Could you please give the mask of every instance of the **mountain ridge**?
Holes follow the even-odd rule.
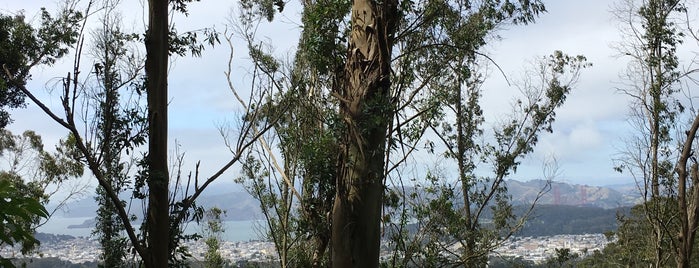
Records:
[[[514,205],[526,205],[535,200],[540,191],[544,190],[537,203],[541,205],[559,205],[595,207],[609,209],[632,206],[642,202],[640,195],[628,192],[620,191],[604,186],[592,186],[580,184],[571,184],[564,182],[549,182],[542,180],[532,180],[528,181],[508,180],[506,183]],[[202,194],[197,202],[198,205],[204,208],[218,207],[227,212],[223,220],[251,220],[260,219],[262,216],[258,201],[237,186],[222,183],[213,190]],[[93,196],[83,199],[68,203],[62,214],[59,210],[58,216],[67,218],[88,217],[94,217],[97,206]],[[134,215],[140,215],[142,208],[140,200],[135,200],[127,204]],[[129,200],[128,192],[121,197],[125,200]],[[627,189],[631,186],[624,186],[617,189]]]

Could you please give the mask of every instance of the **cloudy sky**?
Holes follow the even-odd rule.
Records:
[[[551,156],[556,158],[560,168],[557,180],[594,185],[630,183],[628,176],[613,171],[613,160],[624,145],[622,141],[630,132],[626,118],[628,111],[627,99],[615,89],[621,85],[619,75],[627,65],[627,59],[618,57],[612,46],[620,41],[619,25],[610,12],[614,2],[610,0],[556,1],[546,1],[548,11],[534,25],[510,27],[499,32],[502,39],[487,46],[486,51],[512,80],[520,79],[524,70],[536,58],[560,50],[573,55],[584,54],[595,66],[583,72],[579,82],[558,114],[553,133],[542,136],[534,154],[525,161],[514,178],[524,180],[542,178],[542,161]],[[225,44],[205,51],[201,58],[176,58],[172,64],[170,74],[170,143],[178,142],[186,153],[186,164],[191,166],[201,159],[202,175],[210,174],[229,159],[230,155],[218,131],[218,127],[234,121],[241,113],[223,75],[230,51]],[[191,4],[190,17],[177,19],[181,31],[213,26],[223,29],[231,11],[235,12],[236,1],[204,0],[200,3]],[[292,1],[274,25],[263,25],[259,36],[276,44],[275,53],[281,57],[290,53],[298,39],[299,27],[298,3]],[[8,129],[18,132],[28,129],[37,130],[45,139],[47,144],[54,143],[67,132],[38,110],[35,105],[29,103],[28,108],[14,111],[15,122]],[[485,87],[484,110],[496,118],[508,109],[502,110],[511,100],[514,89],[506,84],[501,74],[493,72]],[[33,79],[29,85],[54,107],[60,101],[46,92],[46,86],[69,70],[71,58],[51,67],[42,67],[35,70]],[[235,86],[243,92],[250,82],[248,58],[241,41],[236,39],[234,55],[233,78]],[[29,19],[35,18],[40,5],[53,10],[59,1],[26,0],[22,1],[3,1],[0,5],[0,12],[15,12],[22,9]],[[125,25],[137,29],[143,26],[144,4],[137,0],[126,1],[123,12]],[[231,180],[239,174],[235,168],[227,172],[224,180]]]

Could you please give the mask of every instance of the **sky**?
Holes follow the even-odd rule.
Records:
[[[585,70],[562,108],[558,111],[553,133],[542,135],[534,153],[524,160],[517,173],[511,177],[520,180],[541,179],[543,161],[553,156],[558,160],[559,172],[555,180],[587,185],[613,185],[633,182],[628,175],[615,173],[613,160],[619,157],[619,152],[624,146],[623,139],[632,133],[626,118],[628,111],[628,99],[615,88],[622,85],[619,77],[629,60],[619,56],[612,46],[621,41],[618,24],[611,12],[613,0],[563,1],[545,1],[548,12],[542,15],[535,24],[524,26],[511,26],[498,32],[502,40],[491,42],[484,50],[502,69],[504,74],[512,81],[519,79],[533,60],[559,50],[572,55],[583,54],[594,66]],[[173,149],[176,142],[186,154],[185,164],[190,170],[196,161],[201,161],[201,175],[210,175],[230,159],[231,154],[225,146],[218,127],[232,124],[241,114],[241,107],[237,105],[223,74],[231,51],[225,43],[213,48],[207,48],[201,58],[174,58],[170,72],[169,140]],[[281,57],[291,54],[298,40],[300,15],[297,2],[290,2],[284,12],[274,24],[263,24],[257,36],[273,43],[275,54]],[[236,7],[236,1],[204,0],[190,5],[190,17],[176,17],[178,28],[182,31],[214,26],[222,30]],[[58,125],[51,121],[31,102],[27,108],[12,111],[15,122],[7,128],[18,133],[26,129],[33,129],[43,136],[46,144],[53,144],[67,132]],[[515,89],[507,84],[499,73],[492,72],[484,87],[483,107],[488,118],[498,118],[509,109]],[[68,72],[72,59],[68,58],[51,67],[42,67],[35,69],[29,85],[54,109],[59,100],[45,89],[55,78]],[[244,44],[234,35],[233,82],[237,89],[244,92],[250,81],[250,67]],[[23,9],[28,18],[35,18],[40,5],[54,10],[59,0],[44,1],[34,0],[0,2],[0,12],[13,12]],[[144,5],[142,0],[125,0],[124,23],[136,29],[143,27]],[[240,174],[235,166],[220,179],[229,182]]]
[[[501,33],[503,39],[492,47],[490,51],[494,59],[512,79],[518,79],[534,58],[550,54],[555,50],[560,50],[570,55],[584,55],[593,66],[582,71],[579,81],[572,90],[566,102],[557,112],[556,121],[553,126],[555,132],[542,135],[533,155],[524,161],[518,173],[524,180],[542,177],[542,162],[554,156],[559,166],[559,173],[555,180],[581,184],[599,185],[620,184],[632,182],[627,176],[613,171],[613,159],[618,158],[618,151],[623,148],[623,140],[630,130],[626,121],[628,101],[624,95],[617,92],[619,76],[626,66],[627,60],[616,56],[617,52],[612,48],[614,44],[619,42],[618,25],[610,12],[613,1],[597,0],[594,1],[546,1],[548,13],[540,17],[536,24],[513,27]],[[490,79],[492,90],[486,89],[486,101],[504,98],[500,91],[513,92],[513,88],[507,86],[502,79]],[[503,107],[504,103],[501,101],[491,107]],[[499,78],[495,74],[490,78]],[[498,111],[494,108],[490,111]]]

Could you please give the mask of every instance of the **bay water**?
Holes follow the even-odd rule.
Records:
[[[225,241],[236,242],[241,242],[261,239],[261,235],[265,229],[265,222],[261,220],[251,220],[247,221],[224,221],[224,232],[221,238]],[[47,233],[59,235],[69,235],[77,237],[89,238],[93,230],[93,226],[86,228],[67,228],[71,225],[78,225],[82,224],[86,221],[91,219],[91,217],[76,217],[72,218],[52,217],[48,222],[37,229],[37,232]],[[193,222],[185,224],[185,234],[197,233],[202,234],[202,228],[205,223],[199,224]]]

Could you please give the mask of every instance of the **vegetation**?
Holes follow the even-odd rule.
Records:
[[[468,267],[483,266],[487,264],[487,255],[518,230],[529,215],[531,207],[516,218],[504,180],[517,167],[520,160],[533,150],[540,131],[550,131],[555,109],[564,102],[565,98],[581,69],[588,65],[583,57],[571,57],[557,52],[540,63],[536,72],[541,80],[530,84],[531,88],[522,89],[527,93],[523,100],[516,100],[515,110],[508,124],[496,127],[494,134],[497,144],[482,142],[484,130],[480,127],[484,120],[479,102],[480,86],[478,81],[466,82],[464,87],[438,84],[437,88],[447,89],[439,102],[447,103],[437,120],[439,127],[431,127],[446,149],[444,156],[455,161],[459,171],[458,180],[451,180],[440,174],[429,173],[424,190],[428,195],[413,193],[407,198],[409,212],[401,212],[403,219],[408,218],[416,220],[420,229],[415,236],[397,237],[396,245],[402,245],[404,252],[403,264],[415,262],[425,265],[442,265],[452,263]],[[494,167],[491,173],[477,175],[475,170],[479,163]],[[416,248],[439,248],[443,252],[410,252]],[[454,111],[455,124],[448,122],[450,111]],[[489,214],[489,223],[482,224],[485,213]],[[460,244],[459,250],[443,250]],[[462,97],[458,90],[464,90]]]
[[[20,135],[15,135],[4,128],[13,121],[6,109],[24,107],[26,97],[21,91],[30,75],[30,68],[38,66],[50,66],[69,51],[67,46],[75,42],[76,36],[74,28],[82,17],[81,13],[72,13],[64,10],[56,17],[51,16],[47,10],[41,9],[41,25],[37,29],[27,22],[22,14],[12,15],[0,14],[0,101],[0,157],[8,163],[0,173],[0,246],[8,246],[20,245],[22,253],[27,253],[36,248],[40,242],[34,237],[34,230],[56,211],[47,211],[45,207],[51,197],[58,205],[55,209],[60,209],[64,203],[81,189],[66,187],[70,178],[83,175],[83,168],[74,158],[73,139],[70,135],[58,145],[56,154],[46,151],[40,135],[32,131],[26,131]],[[0,255],[0,264],[4,267],[14,267],[11,261]],[[65,198],[59,199],[53,195],[65,186]]]
[[[490,33],[500,25],[532,22],[537,14],[545,10],[542,3],[499,3],[490,0],[467,8],[452,8],[449,3],[433,2],[401,6],[392,2],[380,4],[371,1],[350,3],[338,2],[320,8],[319,3],[309,2],[304,5],[303,21],[310,26],[304,29],[294,63],[287,67],[260,48],[254,40],[254,25],[270,17],[264,2],[244,5],[238,30],[246,39],[263,87],[278,90],[280,94],[253,112],[265,114],[268,121],[274,121],[272,140],[277,140],[283,163],[279,164],[265,137],[244,165],[244,175],[240,179],[259,200],[268,223],[270,239],[276,244],[282,266],[327,266],[328,262],[339,267],[352,266],[377,266],[380,241],[380,223],[388,224],[399,246],[409,243],[401,230],[408,219],[425,220],[438,217],[427,212],[444,213],[442,225],[453,233],[464,233],[455,239],[473,247],[477,244],[486,246],[456,254],[459,262],[466,266],[484,263],[483,254],[493,249],[497,242],[478,243],[482,236],[494,240],[503,239],[495,233],[516,231],[503,181],[518,165],[519,159],[531,151],[540,131],[550,130],[554,109],[561,105],[582,68],[588,66],[583,57],[571,57],[558,52],[541,64],[540,88],[525,88],[530,94],[513,117],[514,121],[496,132],[499,144],[476,144],[483,131],[479,126],[484,121],[479,106],[481,77],[478,73],[479,48],[485,44]],[[400,202],[421,204],[407,193],[385,192],[389,176],[408,158],[428,130],[434,132],[449,150],[445,155],[455,160],[460,168],[461,195],[455,195],[452,187],[431,193],[445,204],[462,200],[466,205],[427,209],[421,214],[381,211],[384,204],[398,209]],[[498,203],[498,232],[476,224],[482,212]],[[480,159],[492,158],[496,168],[493,178],[475,178],[473,172]],[[293,254],[294,245],[307,243],[317,249],[311,254]],[[425,252],[402,252],[406,261]],[[390,226],[391,212],[403,220],[395,226]],[[410,247],[426,249],[444,247],[423,245],[419,243]],[[438,19],[445,10],[451,11],[449,20]],[[337,159],[335,163],[316,163],[317,159]],[[462,214],[462,207],[469,207],[473,201],[475,208]],[[430,224],[425,224],[425,230],[441,230]],[[434,243],[443,243],[439,234],[434,234]],[[435,178],[436,186],[448,178]],[[329,60],[317,55],[337,55]],[[392,59],[394,46],[400,56]],[[391,161],[394,153],[403,160]],[[374,31],[375,25],[383,25],[381,31]],[[456,123],[447,120],[452,116],[458,118]],[[329,240],[333,251],[326,253]],[[337,40],[349,40],[347,47]],[[325,229],[329,220],[332,230]],[[349,13],[352,21],[344,21]],[[466,226],[464,230],[449,229]],[[433,149],[435,142],[427,140]]]
[[[131,247],[146,267],[164,267],[181,264],[188,254],[179,242],[192,237],[182,235],[182,222],[201,219],[202,210],[194,203],[203,190],[241,157],[243,149],[250,145],[249,132],[241,131],[239,152],[217,172],[199,183],[199,178],[190,177],[191,182],[182,196],[177,186],[171,193],[168,169],[166,108],[167,94],[167,66],[169,53],[201,55],[202,42],[217,43],[217,33],[209,28],[180,35],[168,23],[169,3],[175,11],[186,15],[188,1],[151,1],[151,29],[143,36],[122,33],[111,21],[103,21],[107,26],[116,28],[103,28],[102,35],[97,34],[96,63],[86,68],[82,63],[87,21],[98,14],[106,14],[104,18],[113,19],[108,13],[117,2],[110,1],[102,2],[107,8],[96,8],[97,0],[81,4],[76,1],[67,1],[58,19],[52,19],[45,10],[42,14],[42,28],[35,30],[27,26],[16,32],[37,45],[21,47],[34,50],[25,53],[29,55],[22,73],[3,66],[3,82],[8,81],[35,104],[50,118],[69,132],[70,158],[87,166],[100,186],[108,212],[102,213],[107,223],[102,230],[112,229],[102,239],[106,244],[126,245],[116,234],[124,229]],[[27,72],[40,64],[50,64],[71,51],[74,58],[72,69],[57,85],[60,96],[61,111],[55,111],[35,95],[38,89],[27,89]],[[148,139],[149,151],[140,162],[140,171],[128,178],[135,199],[147,200],[148,206],[142,215],[145,220],[140,236],[131,222],[134,218],[118,194],[126,182],[121,152],[132,153]],[[128,40],[138,40],[147,43],[144,73],[123,65],[126,54],[123,47]],[[131,100],[115,93],[124,86],[130,91],[121,94],[148,94],[146,111],[131,108]],[[95,91],[85,92],[91,81],[97,81]],[[140,131],[140,120],[145,120],[147,130]],[[196,32],[205,32],[205,38],[197,38]],[[173,176],[178,185],[182,184],[180,176]],[[124,255],[115,251],[117,260]],[[9,60],[15,55],[2,55]]]
[[[272,53],[274,46],[256,35],[260,25],[272,21],[284,11],[286,2],[274,0],[241,0],[224,36],[231,50],[226,79],[243,113],[232,137],[221,131],[232,156],[211,175],[200,175],[198,162],[191,173],[183,172],[184,155],[177,152],[171,163],[168,133],[168,74],[174,56],[201,56],[206,46],[219,44],[219,32],[210,28],[181,32],[172,21],[176,17],[185,20],[192,0],[149,0],[145,33],[130,33],[120,25],[118,0],[66,0],[55,17],[43,8],[37,27],[26,22],[23,14],[0,16],[0,128],[12,122],[7,109],[23,107],[27,98],[68,133],[53,153],[45,151],[38,135],[29,131],[18,137],[3,129],[0,133],[0,152],[12,160],[0,176],[0,244],[20,244],[26,253],[37,244],[33,229],[52,213],[44,209],[53,188],[81,174],[86,166],[97,183],[98,220],[95,233],[103,248],[101,267],[127,267],[134,258],[143,267],[197,266],[182,241],[204,237],[208,250],[201,265],[208,268],[229,266],[219,253],[223,211],[215,208],[207,211],[196,204],[199,196],[235,164],[241,166],[238,181],[257,199],[266,222],[265,237],[275,244],[280,267],[435,267],[536,266],[616,266],[691,267],[699,259],[694,250],[699,217],[699,163],[694,156],[698,146],[699,116],[692,103],[695,70],[682,68],[678,46],[699,39],[691,27],[688,4],[680,0],[629,0],[621,4],[618,16],[627,25],[620,51],[631,60],[621,92],[631,97],[631,121],[637,129],[616,169],[635,178],[645,202],[625,212],[537,205],[536,200],[551,187],[546,183],[530,206],[514,207],[504,181],[515,174],[521,162],[534,152],[542,134],[553,131],[557,113],[572,92],[584,69],[592,66],[583,55],[572,56],[560,51],[536,59],[520,81],[513,84],[522,94],[510,96],[512,112],[498,114],[500,121],[487,117],[483,107],[486,80],[491,67],[501,68],[486,52],[488,45],[501,40],[496,34],[505,26],[533,24],[546,10],[543,0],[418,1],[376,0],[306,0],[301,3],[301,37],[291,59],[280,59]],[[611,231],[609,247],[584,257],[562,247],[543,265],[516,259],[494,259],[489,255],[510,236],[570,232],[540,226],[563,225],[557,221],[564,213],[575,213],[575,222],[593,232]],[[49,67],[69,54],[74,59],[66,76],[58,79],[45,100],[27,83],[37,66]],[[250,91],[242,91],[233,72],[233,38],[243,38],[252,66]],[[419,172],[406,172],[418,153],[435,160],[434,166]],[[183,223],[206,220],[202,234],[184,235]],[[557,176],[555,161],[544,167],[544,180]],[[145,211],[130,211],[129,202],[143,202]],[[382,241],[392,253],[381,259]],[[139,230],[133,223],[139,217],[143,223]]]
[[[520,236],[549,236],[561,234],[581,234],[604,233],[618,230],[618,225],[617,217],[621,216],[625,217],[629,214],[630,208],[626,207],[615,209],[605,209],[592,207],[576,206],[538,204],[530,214],[520,231],[515,235]],[[528,211],[528,207],[514,207],[515,215],[521,215]]]
[[[9,180],[3,179],[0,182],[0,240],[1,244],[12,246],[16,244],[20,244],[22,248],[22,252],[26,253],[39,243],[33,236],[33,232],[32,225],[40,218],[44,218],[48,217],[48,213],[38,200],[30,196],[24,197],[21,193]],[[12,262],[8,259],[0,257],[0,263],[5,267],[12,267]]]
[[[20,246],[21,252],[25,254],[30,252],[38,246],[39,242],[34,236],[35,229],[46,222],[48,218],[75,194],[80,191],[80,186],[71,189],[68,182],[70,178],[82,175],[83,169],[81,165],[71,158],[70,141],[62,141],[55,154],[45,151],[41,137],[32,131],[26,131],[21,135],[15,135],[4,129],[0,129],[0,158],[10,164],[6,170],[0,171],[0,215],[0,246]],[[58,205],[55,209],[48,211],[45,207],[52,198]],[[65,198],[60,198],[55,196],[61,187],[65,187]],[[10,266],[9,260],[0,256],[0,261],[3,266]]]
[[[699,115],[691,106],[691,101],[684,101],[685,97],[693,98],[695,94],[682,92],[682,83],[692,78],[686,78],[696,70],[685,71],[681,68],[677,48],[691,36],[691,41],[699,41],[691,29],[683,30],[676,19],[688,19],[686,2],[677,0],[651,0],[639,2],[630,1],[620,8],[619,17],[627,25],[624,33],[627,41],[620,46],[621,51],[631,58],[629,68],[625,76],[629,86],[620,90],[631,97],[632,121],[637,131],[627,144],[628,148],[619,162],[618,171],[629,172],[638,182],[644,199],[642,215],[651,228],[647,236],[653,238],[647,243],[641,243],[635,252],[646,252],[646,245],[652,245],[651,263],[652,267],[664,267],[673,263],[678,267],[690,267],[695,241],[696,227],[699,223],[699,216],[696,212],[699,205],[699,188],[695,187],[699,181],[694,171],[699,163],[692,156],[696,149],[697,130],[699,126]],[[632,219],[631,225],[649,226]]]
[[[12,16],[0,13],[0,54],[2,58],[2,72],[0,72],[0,107],[0,128],[4,128],[11,120],[6,108],[16,108],[25,106],[25,95],[22,90],[30,76],[30,69],[42,65],[51,66],[58,59],[66,55],[69,51],[68,47],[76,42],[78,37],[77,28],[79,21],[83,18],[83,14],[79,12],[73,12],[67,6],[55,18],[45,9],[41,9],[41,24],[37,30],[26,22],[24,15],[20,14]]]
[[[93,143],[100,145],[101,171],[115,193],[119,195],[126,191],[129,183],[128,174],[130,163],[129,159],[123,160],[132,148],[142,145],[145,140],[145,120],[142,115],[138,96],[130,96],[136,93],[134,88],[140,86],[141,73],[143,62],[129,46],[138,36],[122,32],[120,18],[115,10],[117,2],[106,1],[102,3],[104,11],[100,21],[102,26],[93,33],[93,47],[90,54],[95,55],[94,79],[97,84],[91,87],[92,105],[95,112],[94,117],[95,135]],[[99,205],[94,233],[102,247],[100,267],[127,267],[128,253],[122,249],[132,247],[125,235],[125,226],[118,215],[114,214],[115,206],[126,206],[125,200],[115,204],[109,200],[108,194],[104,187],[98,186],[96,200]],[[133,101],[125,103],[119,101],[122,97],[123,92]]]
[[[223,267],[227,262],[221,255],[219,251],[220,247],[222,233],[225,231],[222,220],[222,216],[225,212],[218,208],[215,207],[208,210],[205,214],[206,224],[203,232],[206,246],[207,248],[204,258],[204,267],[209,268]]]

